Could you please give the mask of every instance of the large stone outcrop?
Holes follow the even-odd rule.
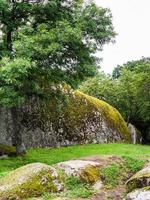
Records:
[[[131,142],[131,137],[128,128],[125,122],[122,117],[117,110],[105,102],[84,94],[78,91],[74,91],[66,86],[63,88],[63,92],[66,97],[67,103],[62,104],[61,108],[57,106],[56,100],[54,99],[48,102],[42,102],[39,100],[33,98],[22,109],[20,118],[21,120],[21,131],[24,143],[26,147],[46,147],[50,146],[54,147],[72,145],[76,144],[91,143],[97,143],[120,142]],[[5,143],[11,144],[12,130],[12,123],[11,116],[8,110],[4,109],[1,109],[0,118],[1,118],[0,125],[0,142]]]
[[[63,189],[63,185],[58,174],[55,169],[45,164],[39,163],[32,163],[34,164],[29,164],[19,168],[9,173],[9,174],[4,177],[0,179],[0,200],[7,199],[5,200],[14,199],[24,199],[30,197],[36,197],[41,195],[45,192],[57,192],[62,190]]]

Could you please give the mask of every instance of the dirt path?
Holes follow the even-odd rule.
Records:
[[[125,191],[125,187],[124,186],[120,186],[116,188],[111,190],[102,189],[102,191],[98,194],[91,198],[90,200],[121,200],[123,197],[123,195]]]

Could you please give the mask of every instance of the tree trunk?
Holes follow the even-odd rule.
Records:
[[[13,107],[12,109],[11,107],[11,112],[13,123],[13,131],[12,142],[13,146],[17,147],[16,148],[16,151],[17,155],[22,155],[26,153],[26,150],[22,140],[22,136],[20,130],[20,122],[19,118],[18,111],[17,107]]]
[[[7,46],[8,52],[9,50],[12,54],[13,50],[12,39],[12,33],[13,31],[12,30],[8,30],[7,35]]]

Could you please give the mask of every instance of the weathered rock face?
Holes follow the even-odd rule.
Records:
[[[64,92],[67,97],[68,103],[61,106],[59,112],[55,100],[46,103],[41,102],[37,99],[33,99],[25,105],[21,112],[21,131],[24,143],[26,147],[42,147],[53,146],[53,147],[87,143],[105,143],[118,141],[125,142],[131,142],[131,137],[129,131],[125,122],[117,110],[106,103],[95,98],[84,94],[78,91],[73,92],[72,89],[64,88]],[[0,141],[11,144],[12,131],[12,124],[11,115],[5,111],[1,111],[0,116],[1,120],[0,121]]]
[[[34,164],[29,164],[25,166],[19,168],[13,171],[6,176],[0,179],[0,200],[3,199],[21,199],[30,197],[34,197],[42,195],[45,192],[55,192],[59,191],[63,189],[63,184],[62,184],[58,175],[55,169],[45,164],[37,163],[32,163]]]
[[[142,188],[144,189],[139,189],[132,192],[127,195],[126,200],[150,200],[150,187],[149,189],[147,188]]]
[[[6,144],[10,145],[12,141],[12,119],[11,114],[9,110],[9,109],[4,108],[0,108],[0,144]]]
[[[142,139],[142,135],[141,135],[140,131],[137,130],[135,126],[130,123],[129,122],[128,127],[131,134],[132,142],[134,144],[136,144],[141,143]]]

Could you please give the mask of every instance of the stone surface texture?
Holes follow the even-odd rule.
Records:
[[[131,135],[125,122],[119,112],[114,108],[105,102],[84,94],[78,91],[74,91],[68,88],[63,91],[67,99],[67,103],[63,103],[58,106],[55,98],[47,102],[43,102],[37,98],[33,98],[24,105],[20,110],[20,116],[19,118],[21,126],[20,132],[22,136],[24,144],[27,148],[34,147],[56,147],[73,145],[78,144],[96,143],[121,142],[131,142]],[[13,122],[11,114],[9,110],[4,108],[0,108],[0,143],[5,144],[12,144],[13,131],[12,124]]]
[[[79,176],[82,170],[86,168],[88,166],[99,167],[100,165],[99,163],[90,161],[76,160],[69,160],[71,161],[62,162],[57,164],[57,167],[60,169],[64,170],[65,173],[69,176],[73,175],[74,176]]]
[[[127,195],[126,200],[150,200],[150,190],[139,189],[137,190],[136,190],[132,192]]]

